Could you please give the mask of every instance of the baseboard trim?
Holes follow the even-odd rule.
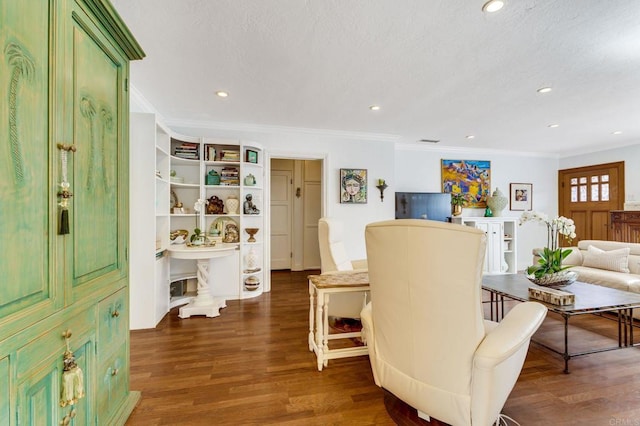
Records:
[[[141,398],[141,391],[130,391],[127,398],[120,407],[118,411],[114,415],[112,424],[117,425],[124,425],[131,414],[139,402]]]

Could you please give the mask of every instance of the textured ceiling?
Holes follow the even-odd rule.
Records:
[[[168,122],[188,120],[230,125],[275,126],[388,135],[408,144],[424,138],[440,140],[439,147],[445,146],[567,154],[579,149],[591,150],[640,142],[640,0],[506,0],[506,6],[494,15],[481,12],[483,0],[118,0],[112,1],[148,55],[144,60],[132,63],[132,83]],[[214,95],[215,90],[227,90],[231,95],[224,100]],[[537,88],[552,86],[553,92],[539,95]],[[371,104],[381,105],[381,111],[369,111]]]

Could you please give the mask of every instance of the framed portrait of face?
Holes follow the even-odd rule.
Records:
[[[340,203],[367,203],[367,195],[368,191],[367,178],[367,169],[340,169]]]

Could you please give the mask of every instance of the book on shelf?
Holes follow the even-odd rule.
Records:
[[[199,159],[199,144],[197,143],[185,142],[172,139],[173,146],[173,155],[180,158],[189,159]]]
[[[238,163],[240,159],[240,155],[239,150],[235,150],[223,149],[220,152],[220,160],[223,161],[238,161]]]
[[[216,150],[215,146],[211,145],[205,145],[204,149],[205,161],[215,161],[216,159]]]

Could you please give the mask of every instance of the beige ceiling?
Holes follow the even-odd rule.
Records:
[[[168,122],[194,121],[235,126],[268,126],[364,133],[412,144],[421,138],[441,140],[437,147],[446,146],[566,154],[587,150],[640,143],[640,0],[506,0],[506,6],[496,14],[483,14],[481,0],[116,0],[114,4],[148,55],[144,60],[132,64],[132,83]],[[226,89],[231,96],[221,100],[213,92]],[[553,92],[539,95],[537,88],[552,86]],[[373,103],[382,106],[378,112],[368,110]]]

